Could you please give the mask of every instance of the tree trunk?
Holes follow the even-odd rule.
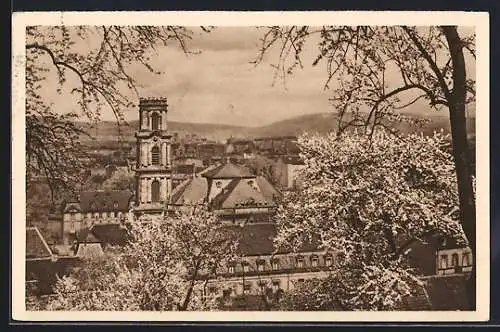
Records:
[[[468,282],[468,290],[469,302],[472,310],[475,310],[475,302],[476,294],[475,290],[476,256],[476,212],[474,192],[473,192],[471,164],[469,158],[469,153],[467,135],[465,102],[466,94],[466,73],[465,64],[461,40],[455,26],[444,26],[442,29],[447,40],[449,47],[453,69],[453,88],[449,102],[449,108],[453,153],[455,164],[457,179],[459,196],[460,218],[462,227],[471,248],[474,259],[474,263],[471,277]]]

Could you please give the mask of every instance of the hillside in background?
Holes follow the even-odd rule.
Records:
[[[301,115],[260,127],[248,127],[217,124],[195,123],[190,123],[169,121],[169,129],[173,132],[177,132],[182,136],[195,134],[200,137],[205,137],[208,139],[223,142],[229,137],[250,138],[268,136],[297,136],[305,132],[309,132],[326,133],[337,128],[338,116],[333,113],[320,113],[316,114]],[[442,130],[449,132],[450,128],[448,116],[445,112],[441,113],[436,112],[424,115],[405,112],[406,116],[418,119],[426,118],[430,121],[421,127],[409,123],[404,121],[390,123],[390,126],[397,129],[403,133],[422,132],[425,134],[431,134],[435,131]],[[117,141],[119,134],[118,127],[115,122],[107,121],[103,121],[94,126],[90,131],[96,142]],[[126,125],[120,127],[121,134],[125,141],[135,141],[134,135],[138,125],[138,121],[134,121]],[[468,129],[469,135],[475,135],[475,117],[470,116],[469,120]],[[83,124],[89,130],[89,124]]]

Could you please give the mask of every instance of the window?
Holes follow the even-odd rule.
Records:
[[[333,263],[332,256],[328,255],[326,256],[325,257],[325,265],[328,267],[332,266],[332,261]]]
[[[259,280],[258,283],[259,288],[264,289],[267,287],[267,282],[264,280]]]
[[[90,207],[91,210],[94,211],[96,210],[96,203],[95,202],[91,202]]]
[[[471,265],[470,260],[470,254],[468,253],[464,253],[462,256],[462,266],[467,267],[465,266],[469,266]]]
[[[261,260],[259,261],[257,261],[257,270],[260,271],[264,271],[265,269],[265,261]]]
[[[317,256],[312,256],[311,259],[311,266],[313,267],[317,267],[318,265],[319,260]]]
[[[151,157],[152,155],[151,161],[152,159],[152,165],[159,165],[160,163],[160,148],[159,150],[158,146],[154,146],[151,151]]]
[[[76,213],[74,212],[70,212],[70,220],[72,220],[72,221],[76,219]]]
[[[276,290],[280,288],[280,280],[278,279],[273,279],[272,282],[272,287],[275,291]]]
[[[154,180],[151,185],[151,194],[152,202],[159,202],[160,200],[160,183],[158,180]]]
[[[252,288],[252,284],[249,282],[245,282],[243,286],[243,292],[246,294],[250,292]]]
[[[244,272],[248,272],[249,270],[249,263],[245,262],[242,263],[243,270]]]
[[[234,273],[235,271],[235,266],[233,265],[229,265],[228,268],[228,272],[230,273]]]
[[[160,128],[161,117],[156,113],[153,113],[151,117],[152,129],[154,131],[159,130]]]
[[[215,295],[217,293],[217,289],[216,286],[212,286],[214,285],[208,287],[208,295]]]
[[[275,270],[279,270],[279,261],[278,259],[274,259],[273,261],[272,259],[272,269]]]
[[[216,181],[216,186],[217,188],[221,188],[222,184],[222,182],[220,181]]]
[[[456,267],[459,266],[459,257],[457,253],[454,253],[452,256],[451,265],[452,267]]]
[[[445,269],[448,268],[448,256],[446,255],[441,255],[440,266],[441,269]]]
[[[117,201],[114,201],[113,206],[116,210],[118,207],[119,206]]]
[[[304,266],[304,261],[303,257],[297,257],[296,260],[296,267],[299,268],[303,268]]]

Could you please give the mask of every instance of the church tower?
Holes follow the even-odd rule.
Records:
[[[135,209],[137,217],[144,214],[161,214],[164,210],[170,196],[171,190],[171,136],[167,130],[167,98],[141,98],[139,105],[139,129],[135,134],[137,147],[135,175],[136,177],[136,205]]]

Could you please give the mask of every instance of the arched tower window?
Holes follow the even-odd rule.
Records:
[[[160,163],[160,150],[158,146],[154,146],[151,151],[152,157],[151,155],[151,160],[153,165],[159,165]]]
[[[160,183],[158,180],[154,180],[151,185],[151,192],[152,202],[159,202],[160,200]]]
[[[152,130],[155,131],[160,129],[161,116],[156,113],[153,113],[151,117]]]

